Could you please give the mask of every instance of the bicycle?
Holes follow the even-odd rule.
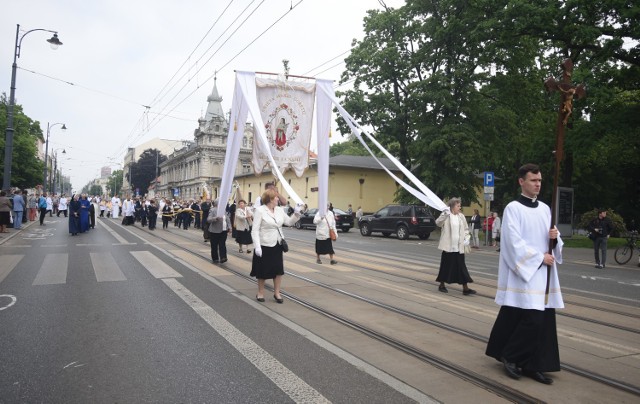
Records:
[[[638,232],[633,230],[627,238],[627,243],[624,245],[617,248],[614,255],[615,260],[618,264],[623,265],[627,263],[631,260],[634,250],[638,250],[638,254],[640,254],[640,247],[638,244]]]

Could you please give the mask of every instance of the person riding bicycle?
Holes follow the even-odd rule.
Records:
[[[605,268],[607,249],[607,241],[613,229],[613,224],[609,218],[607,218],[607,210],[602,208],[598,210],[598,216],[591,221],[587,229],[593,236],[595,261],[596,263],[595,268],[601,269]],[[599,253],[599,252],[601,252],[601,258]]]

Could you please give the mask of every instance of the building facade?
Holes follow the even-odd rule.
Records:
[[[211,195],[211,185],[222,176],[226,151],[229,124],[222,108],[222,98],[218,93],[217,87],[214,80],[214,86],[212,92],[207,99],[208,104],[206,114],[198,120],[198,127],[194,132],[194,141],[185,142],[183,147],[169,154],[167,160],[160,164],[160,176],[157,184],[154,184],[154,196],[159,197],[167,197],[179,199],[198,199],[206,195]],[[253,145],[253,128],[252,124],[246,124],[235,175],[241,175],[253,172],[250,165]]]

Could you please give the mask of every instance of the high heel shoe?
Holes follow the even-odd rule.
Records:
[[[258,297],[258,295],[256,295],[256,300],[259,302],[265,302],[265,298],[263,297]]]
[[[273,295],[275,296],[273,296],[275,300],[278,304],[282,304],[284,300],[282,299],[284,298],[277,298],[275,294]]]

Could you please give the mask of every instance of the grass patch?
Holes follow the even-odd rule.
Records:
[[[570,238],[563,238],[564,243],[564,247],[571,248],[593,248],[593,241],[588,238],[588,237],[580,235],[574,235]],[[616,238],[610,237],[607,243],[607,249],[617,248],[618,247],[627,244],[627,238]]]

